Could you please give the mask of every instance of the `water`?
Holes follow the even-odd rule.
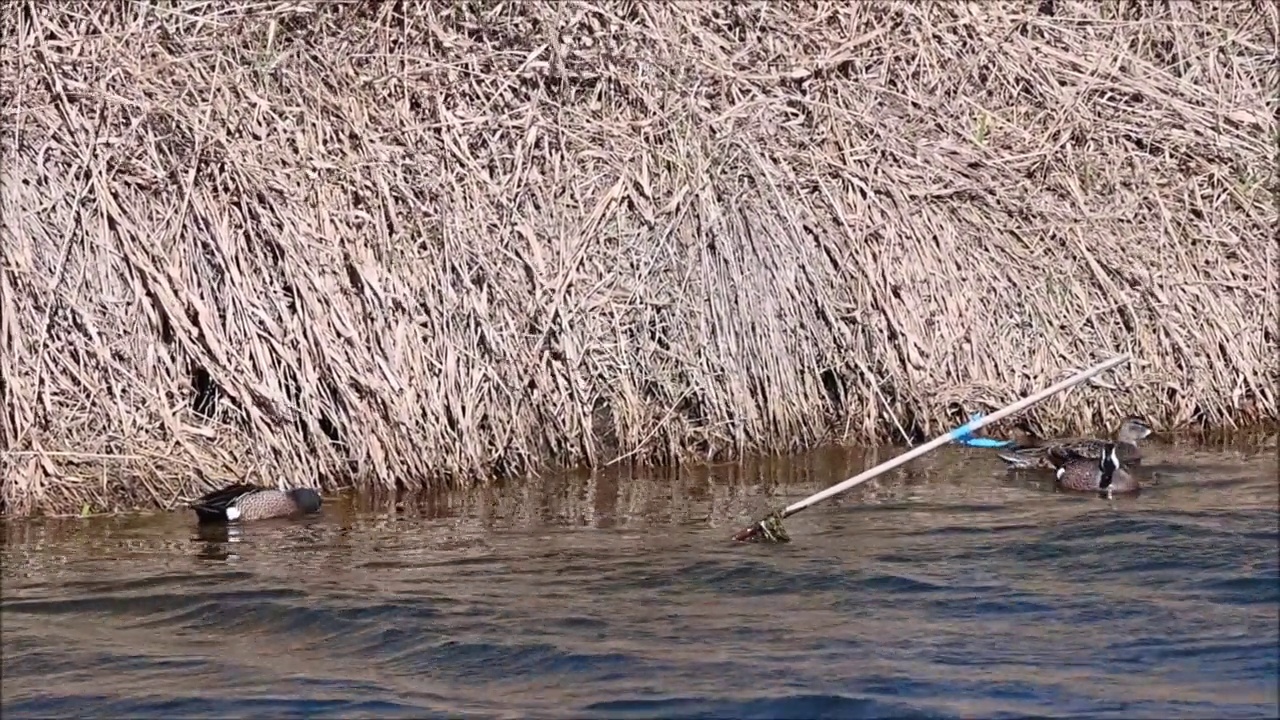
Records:
[[[334,499],[314,522],[253,525],[237,533],[199,535],[190,515],[7,523],[3,560],[3,717],[264,717],[825,718],[1078,716],[1128,718],[1277,718],[1277,674],[1280,670],[1280,539],[1275,446],[1266,447],[1154,448],[1155,485],[1135,499],[1110,501],[1055,493],[1036,477],[1007,475],[986,451],[948,448],[787,521],[791,546],[732,545],[726,537],[773,504],[791,502],[886,458],[873,451],[841,451],[655,476],[545,478],[508,488],[413,499]]]

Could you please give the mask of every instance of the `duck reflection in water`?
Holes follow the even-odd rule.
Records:
[[[200,524],[197,527],[197,536],[193,539],[201,543],[201,548],[196,554],[198,558],[206,560],[225,561],[239,560],[239,555],[232,551],[231,545],[242,541],[242,528],[232,525]]]

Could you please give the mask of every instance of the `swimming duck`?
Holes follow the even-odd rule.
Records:
[[[1136,479],[1121,466],[1117,452],[1118,443],[1104,443],[1100,460],[1058,451],[1049,452],[1048,456],[1055,465],[1056,483],[1061,489],[1084,492],[1098,492],[1110,497],[1115,494],[1132,493],[1140,491],[1140,486]]]
[[[1135,464],[1141,462],[1142,454],[1137,442],[1152,434],[1151,426],[1141,417],[1131,416],[1124,419],[1115,432],[1112,440],[1090,438],[1070,439],[1035,443],[1019,444],[999,454],[1000,458],[1014,468],[1034,468],[1057,469],[1049,455],[1056,454],[1066,457],[1077,457],[1097,461],[1102,460],[1105,446],[1114,445],[1118,461]]]
[[[319,512],[322,502],[321,496],[312,488],[298,488],[284,491],[248,483],[236,483],[205,495],[190,504],[201,523],[220,523],[290,517]]]

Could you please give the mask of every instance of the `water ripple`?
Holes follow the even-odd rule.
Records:
[[[3,560],[3,714],[5,718],[62,715],[189,717],[909,718],[1006,717],[1220,718],[1276,716],[1280,661],[1280,534],[1274,462],[1200,452],[1205,468],[1168,472],[1158,489],[1131,502],[1084,499],[1046,491],[1041,483],[974,471],[974,455],[942,454],[934,465],[787,520],[795,542],[788,546],[732,546],[724,538],[751,514],[741,508],[761,487],[738,478],[585,480],[546,485],[533,513],[499,495],[437,499],[433,516],[335,502],[322,519],[195,536],[185,517],[7,524]],[[857,469],[812,466],[805,477],[847,476]],[[816,488],[787,486],[787,498]],[[772,487],[788,478],[761,478]]]

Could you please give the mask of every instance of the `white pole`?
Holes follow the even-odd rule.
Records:
[[[816,503],[847,490],[921,456],[951,441],[1025,409],[1051,396],[1070,388],[1131,359],[1131,354],[1125,353],[1098,364],[1042,391],[953,430],[944,435],[893,458],[862,473],[786,507],[780,514],[784,519]],[[734,539],[747,539],[759,528],[758,524],[739,533]]]

